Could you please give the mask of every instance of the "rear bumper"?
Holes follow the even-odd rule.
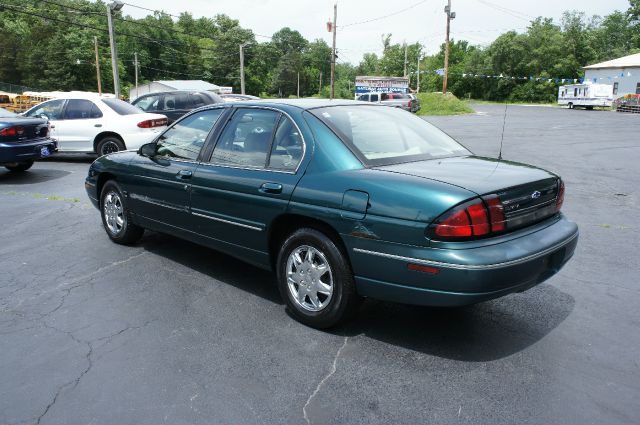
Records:
[[[36,139],[26,142],[10,142],[0,143],[0,164],[6,164],[41,159],[41,149],[46,146],[51,154],[57,150],[57,142],[53,140],[41,138],[43,139]]]
[[[410,304],[452,306],[471,304],[526,290],[546,280],[558,272],[574,254],[578,239],[578,229],[576,224],[561,216],[552,224],[500,243],[466,249],[438,249],[390,244],[384,249],[384,243],[378,242],[378,249],[358,247],[352,242],[349,248],[358,291],[363,296]],[[433,267],[437,272],[427,273],[408,270],[408,263]]]

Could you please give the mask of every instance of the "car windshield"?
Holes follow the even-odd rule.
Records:
[[[345,143],[351,147],[366,165],[381,165],[471,154],[468,150],[436,127],[408,112],[384,106],[363,105],[327,107],[309,110],[331,128]]]
[[[17,114],[14,113],[1,108],[0,109],[0,118],[6,118],[17,117]]]
[[[121,100],[108,98],[106,99],[102,99],[103,104],[104,103],[117,113],[120,115],[127,115],[144,113],[144,111],[139,108]]]

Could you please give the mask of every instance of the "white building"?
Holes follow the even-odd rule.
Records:
[[[215,85],[202,80],[158,80],[143,85],[139,85],[137,91],[135,87],[132,87],[130,91],[130,99],[133,100],[144,94],[177,90],[204,91],[220,92],[220,86]]]
[[[613,97],[617,98],[626,94],[640,94],[640,53],[631,55],[608,61],[591,65],[584,67],[585,73],[585,81],[601,84],[613,85]]]

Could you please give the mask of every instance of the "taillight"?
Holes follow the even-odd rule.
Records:
[[[22,136],[24,133],[24,127],[19,126],[16,126],[12,127],[8,127],[1,130],[0,131],[0,135],[5,136]]]
[[[503,207],[500,198],[496,195],[491,195],[483,197],[483,198],[489,208],[489,212],[492,232],[499,232],[505,230],[505,219]]]
[[[560,211],[564,201],[565,190],[565,186],[563,181],[561,179],[559,182],[558,194],[556,200],[556,211]]]
[[[168,123],[168,119],[166,118],[162,118],[160,119],[156,119],[146,120],[139,123],[136,125],[140,128],[150,128],[166,126]]]
[[[500,200],[497,195],[490,195],[482,198],[477,198],[453,208],[438,218],[434,222],[429,228],[428,232],[431,238],[445,240],[456,240],[487,236],[493,233],[501,232],[505,229],[503,208]]]

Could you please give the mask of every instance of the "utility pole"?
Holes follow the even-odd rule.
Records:
[[[95,35],[94,38],[95,60],[96,69],[97,81],[98,92],[100,96],[102,94],[101,85],[101,80],[100,69],[99,60],[98,45],[97,38]]]
[[[320,70],[319,87],[319,94],[321,94],[322,90],[322,70]]]
[[[300,98],[300,74],[298,70],[297,75],[297,98]]]
[[[121,1],[116,0],[111,3],[107,4],[108,26],[111,52],[112,68],[114,84],[114,89],[115,97],[119,99],[120,97],[120,88],[118,67],[117,50],[115,39],[115,32],[113,22],[113,12],[121,10],[124,5],[125,4]]]
[[[416,92],[419,93],[420,89],[420,55],[418,55],[417,66],[417,73],[416,71],[417,77]]]
[[[242,43],[244,44],[240,44],[239,48],[240,54],[240,70],[241,94],[245,95],[245,84],[244,63],[244,50],[243,50],[246,45],[246,43]]]
[[[332,58],[331,63],[331,68],[330,89],[330,99],[334,99],[335,70],[336,54],[336,33],[337,11],[337,2],[334,5],[334,16],[332,28],[333,36]]]
[[[405,54],[404,57],[404,78],[407,78],[407,45],[405,40],[404,45]]]
[[[445,60],[444,65],[443,88],[443,94],[446,94],[447,89],[448,75],[449,50],[450,22],[456,16],[455,12],[451,12],[451,0],[448,0],[448,3],[444,10],[447,16],[446,30],[445,47]]]
[[[138,81],[139,65],[137,52],[134,52],[134,58],[135,78],[135,83],[136,97],[138,97]]]

